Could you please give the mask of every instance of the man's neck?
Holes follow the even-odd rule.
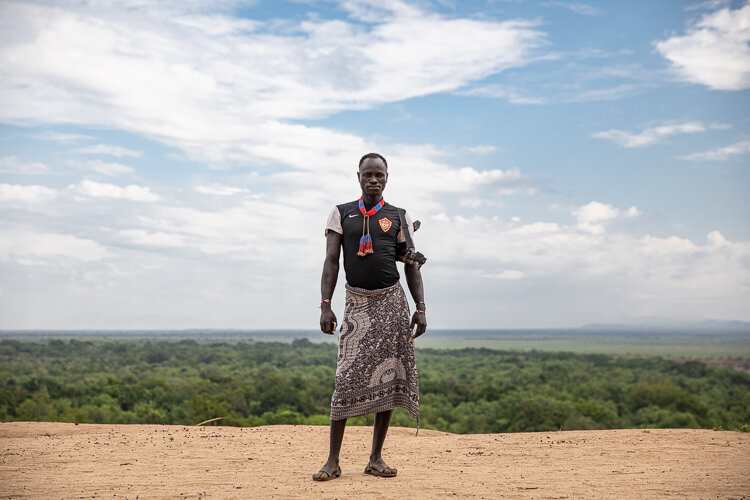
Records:
[[[372,195],[364,194],[363,192],[362,197],[363,201],[366,208],[369,209],[371,208],[383,199],[382,195]]]

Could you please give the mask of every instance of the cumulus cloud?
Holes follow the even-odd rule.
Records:
[[[450,18],[426,12],[398,0],[376,5],[370,2],[343,2],[356,19],[364,19],[375,8],[378,18],[365,24],[346,20],[302,21],[295,25],[254,22],[230,21],[220,14],[200,15],[172,4],[169,17],[163,16],[163,6],[142,3],[132,9],[116,4],[101,4],[95,9],[75,3],[65,8],[3,1],[0,16],[7,21],[0,57],[1,91],[0,119],[12,123],[82,123],[134,132],[184,150],[191,158],[215,164],[278,163],[300,168],[312,161],[338,165],[336,153],[320,145],[340,143],[344,149],[360,149],[362,139],[333,131],[292,124],[288,120],[323,117],[345,109],[359,109],[455,89],[504,70],[529,64],[545,38],[536,21],[516,20],[498,22],[484,19]],[[117,151],[97,145],[80,152],[117,155]]]
[[[93,137],[82,134],[74,133],[65,133],[50,131],[43,131],[35,134],[29,134],[29,136],[36,140],[45,141],[51,141],[63,144],[70,144],[81,141],[94,139]]]
[[[292,317],[284,308],[290,303],[303,304],[316,294],[324,248],[323,223],[331,207],[330,190],[321,194],[317,186],[309,192],[295,189],[301,199],[282,199],[271,194],[234,193],[217,184],[206,190],[187,189],[169,192],[151,203],[140,203],[124,213],[118,199],[100,194],[96,208],[108,224],[80,217],[90,209],[83,203],[67,204],[51,224],[76,223],[78,235],[69,240],[55,230],[42,228],[14,233],[13,228],[1,227],[0,252],[3,274],[12,278],[17,273],[12,266],[32,267],[40,280],[66,290],[71,286],[59,280],[60,275],[86,281],[87,307],[117,303],[127,297],[139,297],[138,307],[146,317],[123,317],[117,325],[163,327],[203,325],[252,328],[277,327],[279,317],[288,318],[290,327],[315,325],[315,310],[301,308]],[[707,317],[746,317],[744,300],[748,283],[745,268],[750,255],[750,243],[732,241],[713,229],[701,243],[676,235],[663,237],[629,234],[619,222],[641,217],[640,211],[596,200],[571,209],[561,220],[507,218],[470,211],[458,213],[432,201],[434,210],[418,210],[410,195],[407,209],[424,223],[416,236],[417,247],[430,259],[424,275],[435,295],[440,289],[479,298],[475,317],[471,312],[475,302],[442,302],[433,315],[437,323],[452,327],[467,326],[465,318],[479,318],[476,326],[501,325],[556,326],[626,317],[656,315],[691,317],[699,311]],[[103,327],[113,315],[81,320],[59,310],[60,324]],[[461,181],[465,190],[476,189],[476,173]],[[39,303],[54,302],[40,288],[34,297]],[[393,184],[401,183],[398,161],[391,173]],[[355,169],[339,192],[351,192]],[[123,192],[97,182],[96,188],[110,194]],[[487,318],[486,310],[502,311],[502,317]],[[311,229],[311,221],[319,221],[318,238]],[[11,324],[18,315],[3,308]],[[389,200],[400,200],[389,184]],[[77,185],[65,195],[80,196]],[[7,285],[19,288],[20,276]],[[168,298],[153,290],[170,290]],[[247,189],[237,178],[236,189]],[[334,302],[342,304],[341,289]]]
[[[161,247],[181,247],[185,245],[184,237],[178,234],[161,232],[160,231],[152,232],[142,229],[128,229],[118,231],[118,236],[127,242],[138,245]]]
[[[36,175],[48,173],[49,170],[46,165],[40,162],[23,162],[13,155],[0,159],[0,172],[9,174],[30,175]]]
[[[607,225],[618,219],[636,217],[640,214],[637,207],[633,206],[623,212],[611,205],[593,201],[588,204],[575,209],[572,212],[577,221],[577,229],[594,234],[600,234],[604,232]]]
[[[67,257],[84,262],[101,260],[107,257],[108,253],[105,247],[94,241],[69,235],[46,232],[38,232],[27,229],[4,229],[0,241],[0,261],[15,260],[23,265],[36,264],[38,259],[46,259],[60,257]]]
[[[578,14],[588,16],[596,16],[602,13],[596,8],[590,5],[578,2],[550,1],[552,2],[546,2],[542,5],[564,8],[570,10]]]
[[[461,95],[505,99],[514,104],[531,105],[539,105],[549,103],[549,99],[545,97],[529,96],[526,92],[509,85],[499,84],[487,84],[485,85],[480,85],[457,92]]]
[[[139,157],[142,155],[142,151],[135,150],[115,145],[98,144],[77,149],[74,152],[85,154],[100,155],[106,155],[118,157]]]
[[[707,128],[700,122],[693,121],[674,124],[669,124],[645,129],[639,133],[634,133],[622,130],[614,129],[592,133],[592,137],[597,138],[610,140],[621,146],[628,148],[644,147],[652,145],[670,136],[680,134],[688,134],[700,132],[704,132]]]
[[[88,162],[88,165],[94,172],[113,177],[121,175],[132,174],[135,170],[131,167],[115,162],[106,162],[99,160],[95,160]]]
[[[750,140],[743,140],[729,145],[707,151],[688,154],[680,157],[681,159],[690,160],[721,161],[726,161],[732,157],[745,154],[750,153]]]
[[[703,16],[700,20],[689,26],[685,35],[672,37],[655,43],[656,50],[672,63],[672,67],[680,78],[689,82],[701,84],[715,90],[741,90],[750,88],[750,15],[750,4],[746,4],[738,9],[723,8]]]
[[[36,203],[54,199],[57,195],[57,190],[37,185],[18,185],[1,183],[0,186],[0,202],[13,202]]]
[[[200,193],[221,196],[231,196],[250,192],[248,189],[222,185],[216,184],[211,184],[209,185],[199,185],[194,187],[194,190]]]
[[[151,192],[150,188],[146,186],[130,185],[123,187],[106,183],[101,183],[89,180],[84,180],[76,185],[70,185],[69,189],[82,195],[95,198],[110,198],[134,201],[152,202],[158,200],[159,196]]]
[[[422,227],[430,235],[420,240],[420,233],[416,235],[418,247],[431,259],[430,279],[433,286],[450,288],[454,294],[470,293],[479,304],[464,304],[445,313],[448,321],[453,313],[465,319],[489,307],[496,311],[501,322],[510,317],[522,325],[556,324],[556,318],[563,317],[569,321],[592,322],[598,317],[605,321],[655,315],[697,319],[715,317],[747,318],[746,305],[748,278],[746,267],[750,253],[750,243],[729,241],[717,231],[711,231],[703,244],[678,236],[659,237],[651,235],[640,236],[611,228],[603,230],[608,225],[637,213],[637,209],[621,210],[605,203],[595,202],[576,209],[575,223],[570,225],[543,221],[524,223],[483,216],[467,218],[445,214],[426,218]],[[524,314],[534,319],[525,320],[516,314],[517,296],[524,296]]]

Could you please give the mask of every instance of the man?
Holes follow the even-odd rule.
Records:
[[[343,247],[346,282],[346,304],[340,332],[335,387],[331,402],[330,446],[328,460],[312,479],[322,481],[340,477],[339,455],[347,419],[351,417],[375,413],[372,447],[365,473],[383,477],[395,477],[397,469],[387,466],[381,455],[393,409],[398,406],[407,409],[412,417],[419,419],[418,404],[419,393],[414,351],[414,340],[426,331],[424,294],[420,268],[425,259],[420,253],[411,253],[406,242],[411,240],[413,224],[406,213],[384,201],[382,194],[388,179],[387,162],[380,154],[370,153],[360,158],[358,176],[362,194],[360,200],[339,205],[332,212],[326,227],[326,253],[321,282],[321,331],[332,335],[336,327],[336,317],[331,308],[331,300],[338,276],[340,252]],[[409,321],[408,302],[399,281],[396,260],[404,260],[406,281],[417,308]]]

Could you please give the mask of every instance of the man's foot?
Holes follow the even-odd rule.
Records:
[[[397,474],[397,468],[389,467],[381,458],[370,462],[367,466],[364,473],[369,474],[380,477],[395,477]]]
[[[337,465],[333,465],[325,464],[319,471],[312,476],[314,481],[326,481],[338,478],[341,474],[341,468]]]

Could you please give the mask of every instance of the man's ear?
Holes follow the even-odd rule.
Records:
[[[357,174],[357,178],[359,182],[360,180],[360,173],[358,169]]]

